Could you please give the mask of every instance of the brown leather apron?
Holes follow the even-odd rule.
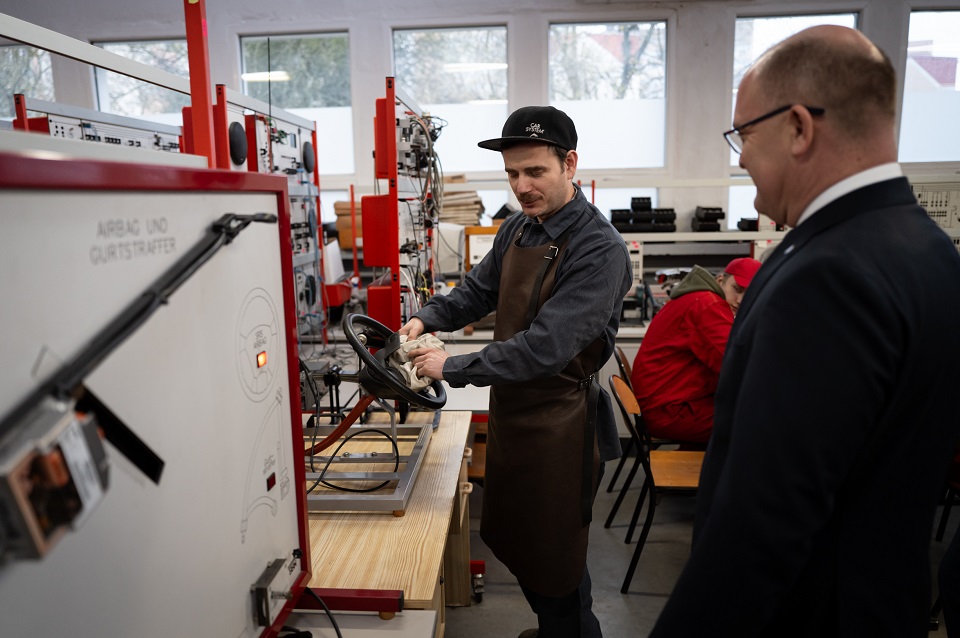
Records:
[[[599,463],[595,432],[596,405],[600,390],[595,378],[604,341],[597,339],[574,358],[559,375],[544,379],[491,387],[486,464],[480,534],[482,539],[525,587],[545,596],[565,596],[578,588],[585,568],[589,525]],[[506,340],[529,327],[537,311],[552,294],[555,281],[556,264],[566,245],[566,233],[553,243],[534,247],[519,247],[520,232],[503,258],[494,335],[496,341]]]

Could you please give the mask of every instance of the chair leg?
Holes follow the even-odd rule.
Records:
[[[622,453],[619,462],[606,489],[606,493],[612,493],[615,483],[619,476],[624,466],[629,454],[633,450],[634,442],[631,437]]]
[[[631,519],[624,542],[628,545],[632,540],[633,532],[634,532],[644,503],[650,489],[650,481],[649,477],[646,477],[633,513]],[[652,501],[655,497],[651,492],[649,495]]]
[[[631,485],[635,475],[641,463],[640,457],[637,457],[627,476],[626,481],[622,487],[614,504],[605,522],[604,527],[609,529],[615,516],[619,509],[630,485]]]
[[[936,536],[937,542],[942,541],[946,528],[948,519],[952,506],[954,500],[957,494],[956,490],[948,489],[945,499],[944,505],[939,524]]]
[[[656,505],[656,495],[651,493],[650,498],[650,502],[647,509],[647,513],[642,531],[633,555],[621,589],[622,594],[628,593],[629,587],[637,567],[639,559],[651,528]]]

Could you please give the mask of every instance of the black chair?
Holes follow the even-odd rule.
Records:
[[[697,491],[704,451],[655,450],[647,432],[635,397],[629,385],[617,375],[611,375],[609,384],[637,449],[637,458],[618,497],[613,510],[604,527],[608,528],[627,491],[629,485],[640,466],[644,469],[645,477],[641,492],[634,510],[626,542],[629,543],[644,503],[648,503],[646,518],[623,583],[620,593],[627,593],[652,524],[658,498],[665,494],[680,491],[689,493]]]

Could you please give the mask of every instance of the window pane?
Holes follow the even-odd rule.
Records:
[[[243,90],[245,94],[271,104],[317,123],[318,141],[318,172],[322,175],[354,173],[353,132],[348,35],[338,33],[295,36],[241,37]]]
[[[467,28],[394,31],[394,73],[399,87],[418,103],[423,110],[448,122],[434,146],[446,172],[481,171],[499,171],[504,169],[500,155],[477,147],[477,143],[486,137],[497,137],[507,116],[507,59],[505,27],[474,27]]]
[[[50,56],[48,52],[29,46],[2,46],[0,50],[0,119],[13,119],[15,115],[13,95],[18,92],[32,98],[53,101],[54,95]]]
[[[960,11],[946,12],[915,12],[911,14],[909,29],[907,58],[905,67],[899,154],[899,159],[904,162],[949,161],[960,161],[960,75],[957,70],[960,57]]]
[[[609,24],[551,24],[549,36],[549,102],[568,114],[576,123],[578,135],[579,167],[587,169],[610,168],[659,167],[664,165],[665,117],[666,22],[633,22]]]
[[[101,111],[175,125],[182,125],[182,108],[190,103],[190,96],[110,71],[98,68],[96,73],[99,107]],[[160,41],[96,43],[105,50],[184,78],[190,77],[186,40]]]

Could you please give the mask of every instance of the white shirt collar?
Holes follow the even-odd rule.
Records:
[[[903,175],[900,165],[895,162],[890,162],[867,169],[842,180],[831,186],[814,199],[805,209],[798,220],[796,226],[801,224],[815,213],[823,208],[828,204],[853,191],[872,184],[897,178]]]

